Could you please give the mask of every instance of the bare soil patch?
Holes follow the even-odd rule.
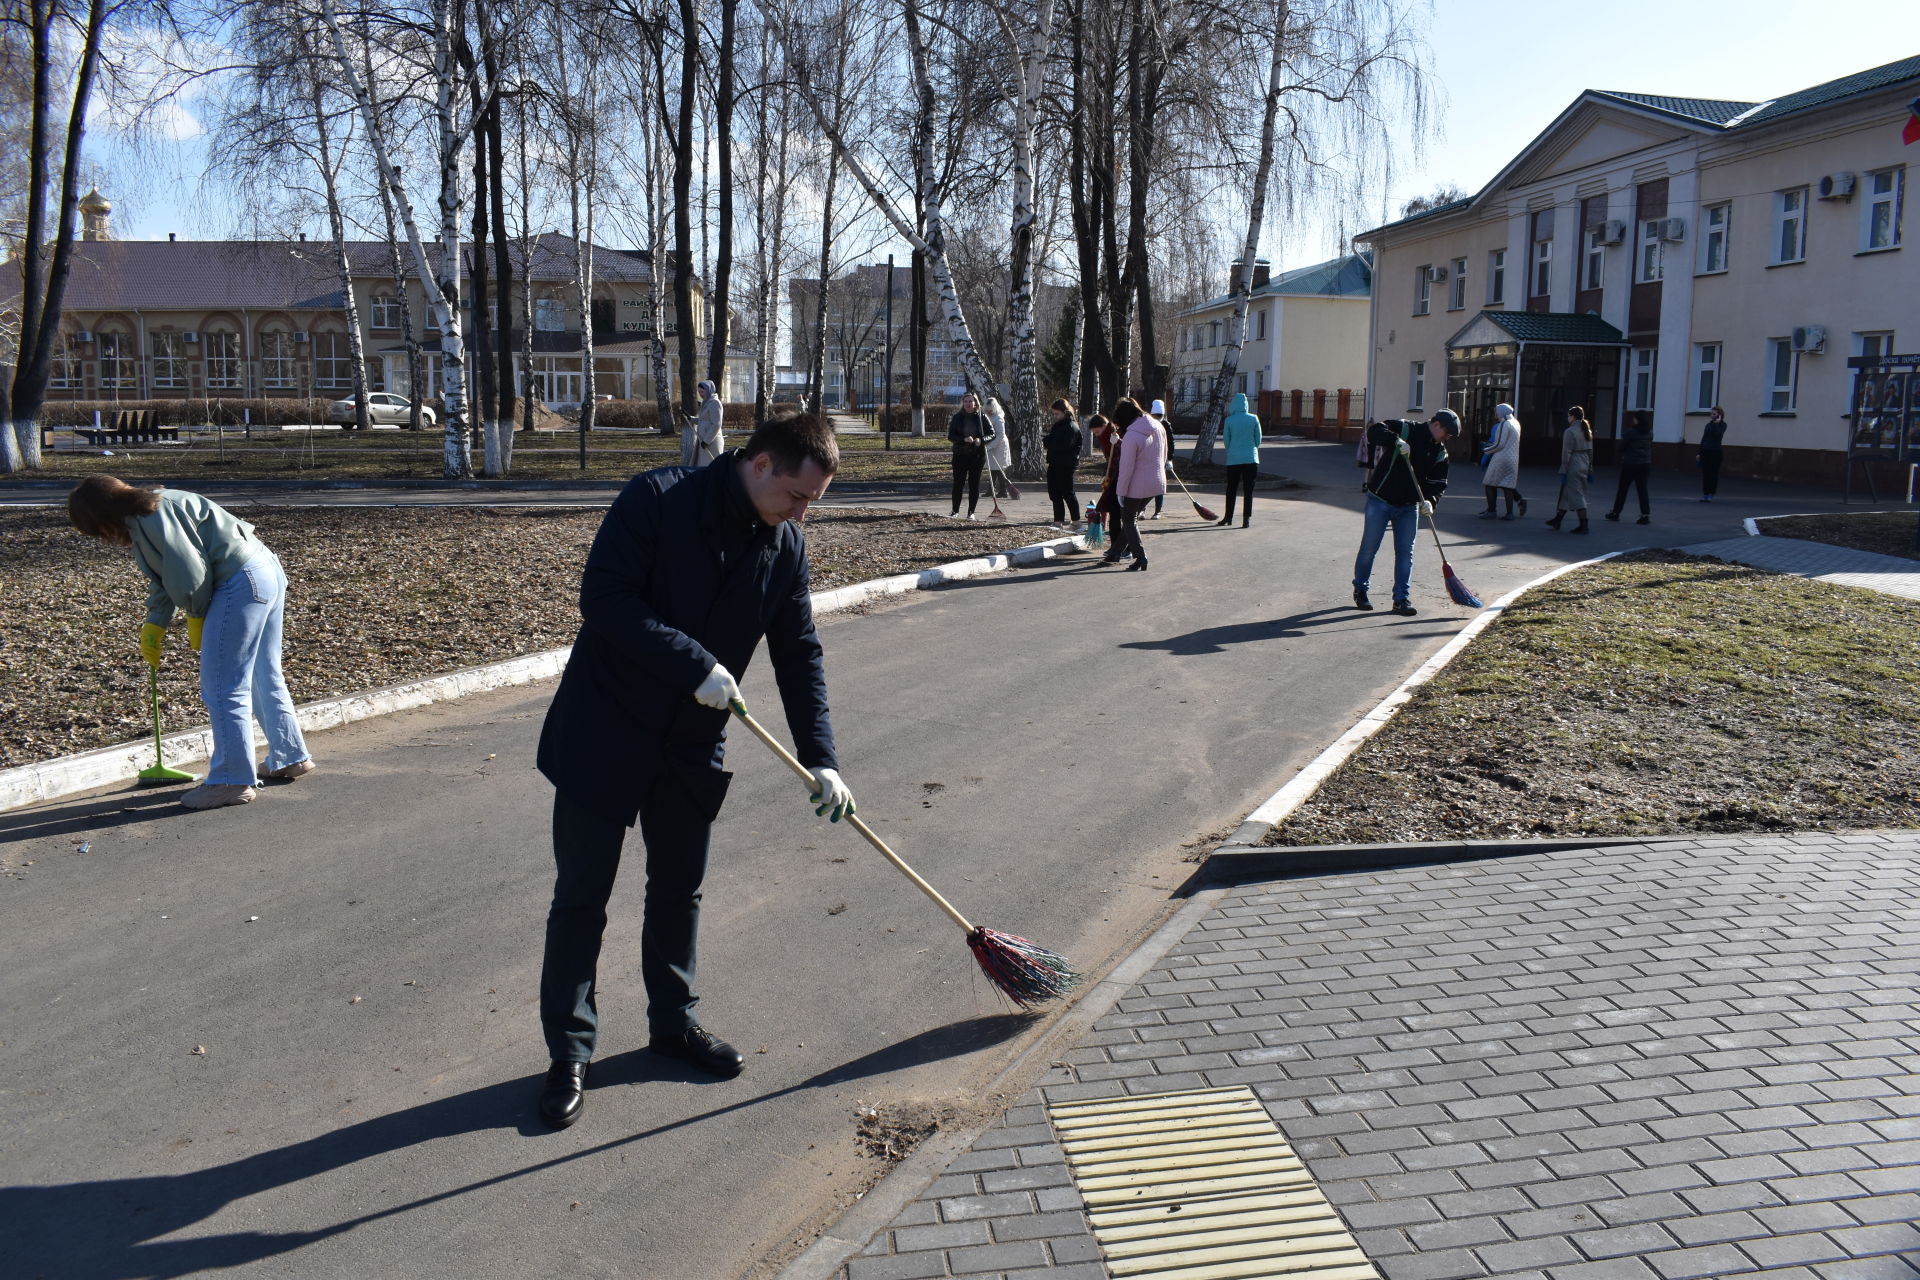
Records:
[[[1267,840],[1282,845],[1584,835],[1637,835],[1920,825],[1920,604],[1878,594],[1671,552],[1645,552],[1570,573],[1521,597]]]
[[[598,510],[511,510],[491,508],[287,508],[234,504],[287,566],[289,580],[284,665],[295,701],[308,702],[570,644],[578,625],[577,596],[580,570],[602,515]],[[126,551],[83,537],[69,527],[61,509],[0,510],[0,545],[6,546],[7,576],[0,610],[0,768],[131,741],[151,732],[144,665],[136,652],[147,586]],[[964,523],[882,509],[843,508],[813,512],[806,525],[816,591],[1005,550],[1058,535],[1034,523]],[[175,634],[161,671],[162,727],[169,731],[204,722],[194,658]]]
[[[1920,559],[1920,540],[1915,535],[1920,523],[1920,513],[1905,512],[1850,513],[1769,518],[1756,521],[1756,526],[1763,535],[1799,539],[1911,559]]]

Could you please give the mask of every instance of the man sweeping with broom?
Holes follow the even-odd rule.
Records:
[[[764,635],[797,755],[817,780],[809,801],[836,821],[854,811],[853,798],[837,772],[822,657],[811,611],[806,547],[799,522],[827,488],[839,459],[831,428],[812,416],[786,415],[766,421],[741,448],[702,468],[670,467],[635,476],[608,510],[585,563],[580,598],[582,625],[544,724],[537,766],[556,787],[552,826],[557,878],[547,927],[539,1003],[551,1065],[538,1103],[545,1122],[563,1128],[578,1120],[597,1036],[596,971],[609,901],[627,829],[638,821],[647,857],[640,969],[649,1001],[650,1049],[726,1078],[741,1072],[743,1056],[693,1018],[697,920],[711,827],[720,810],[730,776],[722,769],[729,708],[739,697],[737,681]]]
[[[1386,530],[1391,526],[1394,540],[1393,614],[1412,617],[1418,612],[1409,600],[1413,553],[1421,515],[1432,516],[1432,504],[1446,490],[1449,464],[1446,444],[1460,433],[1460,421],[1451,410],[1441,409],[1423,424],[1402,420],[1375,422],[1368,429],[1368,441],[1378,458],[1367,479],[1364,530],[1353,574],[1353,602],[1356,609],[1370,611],[1374,608],[1368,593],[1373,563]]]

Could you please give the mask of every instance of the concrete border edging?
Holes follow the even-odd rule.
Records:
[[[517,686],[560,674],[571,651],[569,646],[301,705],[296,710],[302,732],[314,732],[479,693]],[[149,738],[0,771],[0,813],[128,781],[152,761],[153,745]],[[1085,546],[1079,537],[1067,537],[905,574],[812,594],[815,615],[833,614],[881,598],[1049,560]],[[168,766],[209,758],[212,746],[210,726],[202,725],[162,737],[161,757]],[[255,745],[265,741],[255,725]]]
[[[1266,836],[1312,796],[1360,747],[1386,725],[1419,687],[1432,679],[1517,599],[1526,592],[1573,571],[1643,549],[1627,548],[1562,566],[1511,590],[1487,607],[1376,706],[1250,814],[1221,846],[1222,850],[1261,846]]]
[[[1399,843],[1304,846],[1265,846],[1223,845],[1210,856],[1202,869],[1210,882],[1225,884],[1262,880],[1295,874],[1381,868],[1566,851],[1696,841],[1700,836],[1647,835],[1487,839]]]

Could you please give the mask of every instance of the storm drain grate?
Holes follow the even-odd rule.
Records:
[[[1253,1093],[1243,1087],[1056,1104],[1048,1109],[1112,1276],[1134,1280],[1248,1280],[1259,1277],[1303,1277],[1309,1280],[1380,1280],[1379,1276]]]

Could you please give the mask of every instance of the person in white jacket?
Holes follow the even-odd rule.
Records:
[[[1013,460],[1005,410],[997,398],[989,396],[985,402],[984,412],[992,431],[986,442],[986,461],[991,497],[996,501],[1003,496],[1011,500],[1018,496],[1009,476]]]
[[[1483,484],[1487,506],[1479,518],[1492,519],[1497,517],[1496,504],[1503,494],[1505,499],[1505,519],[1513,520],[1526,514],[1527,504],[1518,487],[1522,425],[1511,405],[1503,403],[1494,407],[1496,422],[1483,455],[1484,465]]]
[[[682,444],[682,466],[702,466],[718,458],[724,450],[723,424],[724,406],[718,397],[716,385],[708,379],[697,383],[696,394],[700,402],[697,416],[690,427],[683,429]]]
[[[1159,430],[1161,437],[1161,450],[1164,460],[1165,476],[1173,477],[1170,431],[1167,411],[1164,400],[1154,399],[1147,415]],[[1149,518],[1158,519],[1162,515],[1165,498],[1165,486],[1163,482],[1162,491],[1155,496],[1153,512]]]

